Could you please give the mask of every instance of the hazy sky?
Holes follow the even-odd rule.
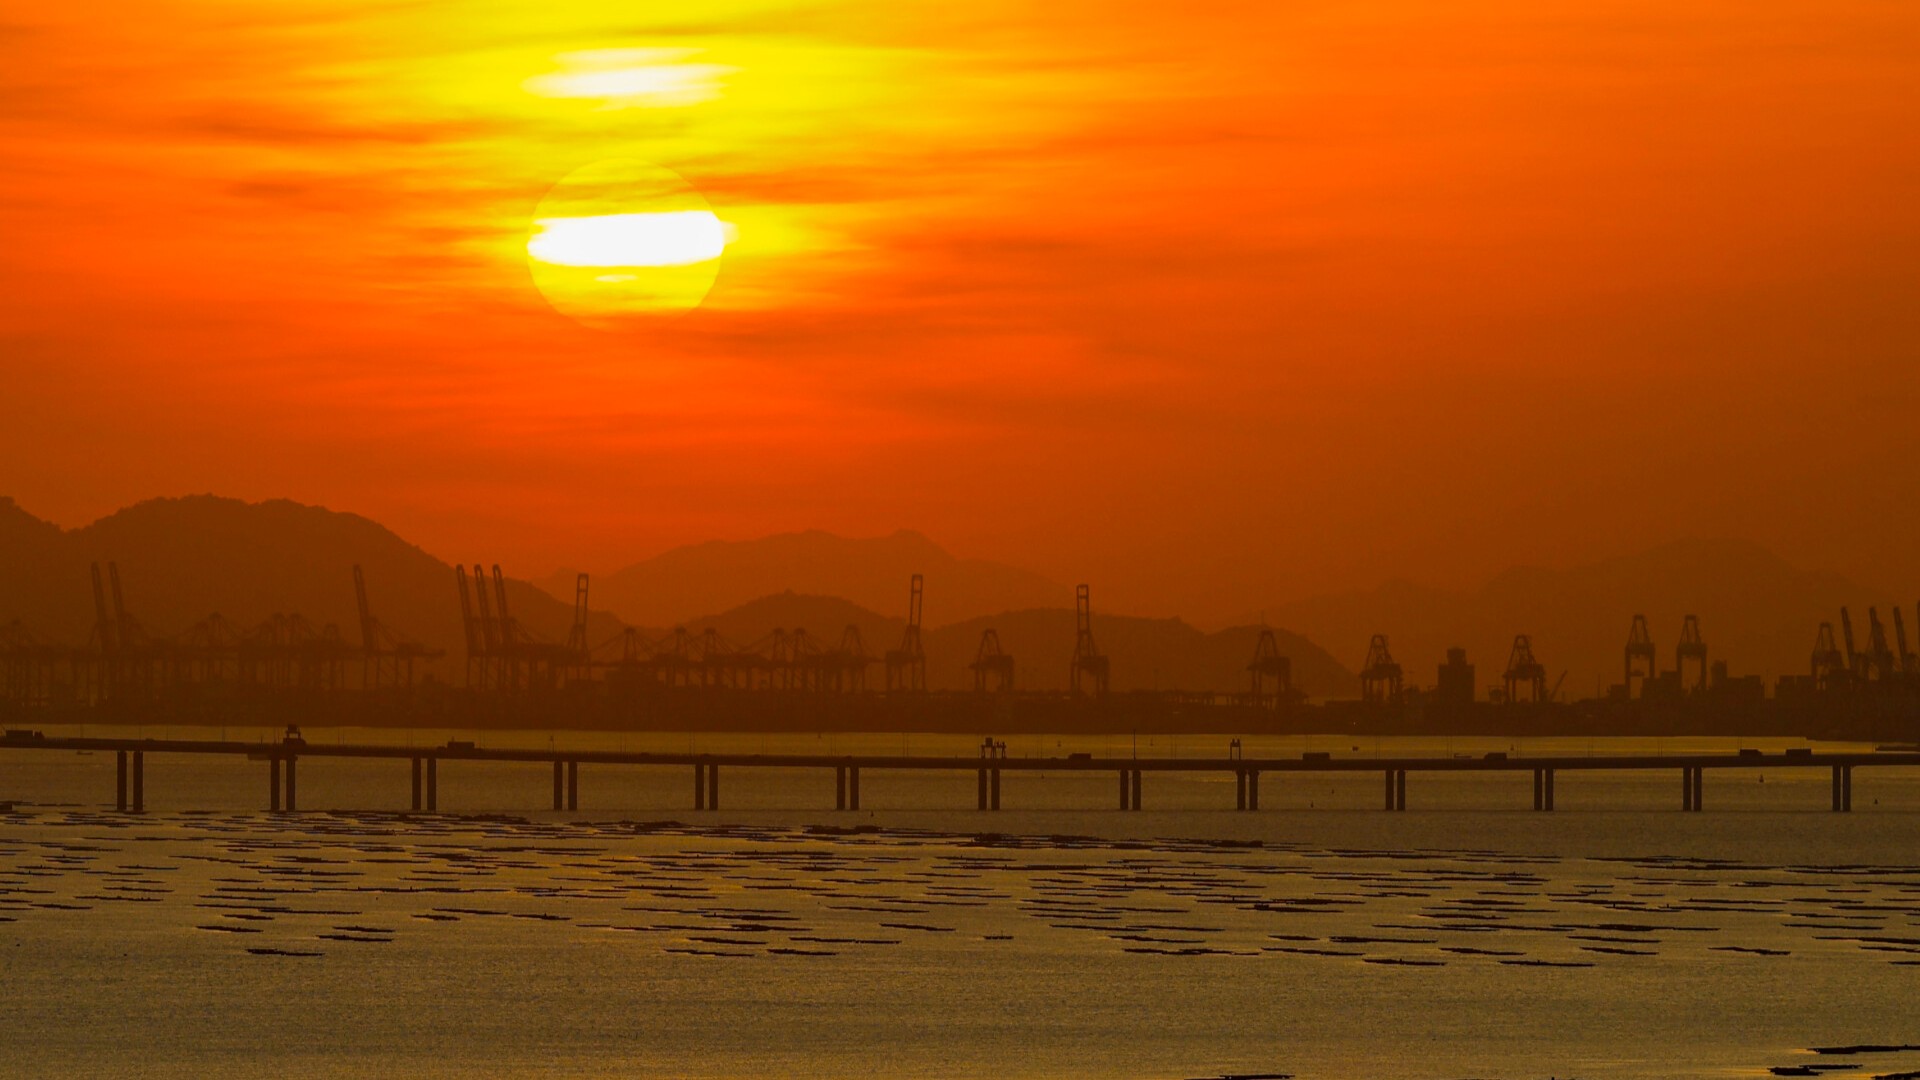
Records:
[[[1912,592],[1920,451],[1920,9],[1909,0],[1165,4],[1079,2],[934,4],[142,2],[12,3],[0,18],[0,492],[68,526],[157,493],[285,497],[366,513],[444,557],[499,560],[528,575],[563,564],[609,569],[680,542],[815,527],[859,535],[916,527],[955,550],[1100,584],[1111,608],[1203,613],[1397,576],[1461,585],[1516,562],[1571,564],[1689,535],[1749,536],[1796,560]],[[605,331],[568,319],[533,284],[526,246],[536,205],[563,176],[612,157],[671,168],[701,193],[733,237],[702,307]]]

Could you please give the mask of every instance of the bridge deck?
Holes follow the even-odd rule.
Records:
[[[444,761],[548,763],[553,767],[553,809],[577,809],[579,765],[693,767],[694,809],[718,808],[720,768],[832,769],[836,775],[836,808],[859,809],[862,770],[960,771],[978,774],[978,809],[999,810],[1002,772],[1108,772],[1118,774],[1120,810],[1140,810],[1143,773],[1230,773],[1237,778],[1237,809],[1257,811],[1262,773],[1382,773],[1384,808],[1405,811],[1407,773],[1532,772],[1535,810],[1554,810],[1555,775],[1561,771],[1680,770],[1684,810],[1699,811],[1703,800],[1702,778],[1707,769],[1829,769],[1832,773],[1832,810],[1851,810],[1852,771],[1859,767],[1920,766],[1920,752],[1815,752],[1521,756],[1498,753],[1476,757],[1339,757],[1319,754],[1290,757],[1103,757],[1074,755],[1045,757],[699,753],[483,747],[459,742],[435,746],[45,736],[38,732],[9,731],[0,737],[0,749],[113,752],[117,755],[117,806],[124,810],[144,810],[144,757],[149,754],[223,755],[270,762],[269,807],[280,810],[292,810],[297,798],[297,762],[302,758],[403,759],[412,762],[413,809],[436,810],[438,765]]]

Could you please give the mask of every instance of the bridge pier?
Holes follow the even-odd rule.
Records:
[[[416,756],[411,758],[411,810],[418,813],[422,808],[422,759]]]
[[[1554,810],[1555,771],[1552,767],[1544,770],[1544,810],[1549,812]]]
[[[135,813],[143,813],[145,809],[144,800],[144,753],[136,749],[131,756],[131,811]]]
[[[567,811],[578,811],[579,805],[578,761],[568,761],[567,766]]]
[[[847,780],[847,767],[843,765],[835,766],[836,800],[836,810],[847,810],[847,795],[848,791]]]
[[[1384,809],[1391,811],[1404,811],[1406,807],[1406,771],[1398,769],[1384,770]]]
[[[707,810],[719,810],[719,768],[717,763],[710,763],[707,767]]]
[[[1248,776],[1246,770],[1236,770],[1235,776],[1236,780],[1236,810],[1245,811],[1248,807]]]
[[[1136,812],[1142,809],[1142,770],[1136,768],[1132,770],[1131,785],[1131,809]]]
[[[563,763],[556,759],[552,764],[552,810],[557,811],[563,810]]]
[[[1683,812],[1700,812],[1703,807],[1703,780],[1704,768],[1697,766],[1683,768]]]
[[[707,775],[707,770],[704,763],[695,763],[693,767],[694,773],[694,809],[698,811],[707,809],[706,779]]]
[[[438,758],[436,756],[426,758],[426,811],[431,812],[437,812],[437,766]]]
[[[117,777],[116,790],[116,811],[125,812],[128,808],[128,754],[125,750],[116,751],[116,773]]]
[[[1257,811],[1259,807],[1259,786],[1260,774],[1258,770],[1248,770],[1246,774],[1247,778],[1247,808],[1252,811]]]
[[[280,759],[276,756],[268,758],[269,764],[269,806],[270,812],[278,813],[281,809],[281,768]]]

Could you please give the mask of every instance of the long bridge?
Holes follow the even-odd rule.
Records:
[[[1380,773],[1384,810],[1405,811],[1409,773],[1532,772],[1534,811],[1553,811],[1558,772],[1678,771],[1682,811],[1702,811],[1707,770],[1830,769],[1833,812],[1851,811],[1853,770],[1866,767],[1920,766],[1920,752],[1818,752],[1802,748],[1773,753],[1742,749],[1734,753],[1523,757],[1494,752],[1483,756],[1348,758],[1313,752],[1287,757],[1239,757],[1237,741],[1227,758],[1065,756],[1008,758],[1004,742],[986,739],[976,756],[947,756],[637,752],[483,747],[460,739],[433,747],[362,744],[310,744],[293,735],[280,742],[49,736],[35,730],[11,729],[0,735],[0,751],[80,751],[116,754],[116,809],[144,813],[146,754],[219,755],[267,763],[267,807],[275,812],[297,809],[297,766],[301,757],[409,760],[413,811],[438,811],[438,774],[442,762],[515,762],[551,764],[554,810],[578,810],[580,765],[690,769],[693,809],[719,809],[721,769],[749,773],[766,768],[831,770],[835,777],[836,809],[860,810],[862,771],[975,773],[978,810],[1000,810],[1002,772],[1110,773],[1117,777],[1118,809],[1140,811],[1145,773],[1232,774],[1236,781],[1236,810],[1258,811],[1263,773]]]

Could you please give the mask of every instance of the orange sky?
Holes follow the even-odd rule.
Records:
[[[606,570],[680,542],[816,527],[859,535],[916,527],[957,551],[1101,583],[1108,608],[1207,615],[1394,576],[1460,585],[1517,562],[1569,564],[1689,535],[1745,535],[1795,560],[1913,592],[1920,395],[1920,10],[1907,0],[1727,4],[1672,0],[1577,3],[958,4],[193,2],[14,4],[0,20],[0,374],[0,491],[69,526],[156,493],[286,497],[366,513],[444,557],[497,559],[531,575],[564,563]],[[704,306],[604,332],[558,314],[532,282],[525,247],[536,205],[573,169],[609,158],[642,158],[679,172],[736,231]],[[606,59],[685,91],[594,96],[566,79]]]

